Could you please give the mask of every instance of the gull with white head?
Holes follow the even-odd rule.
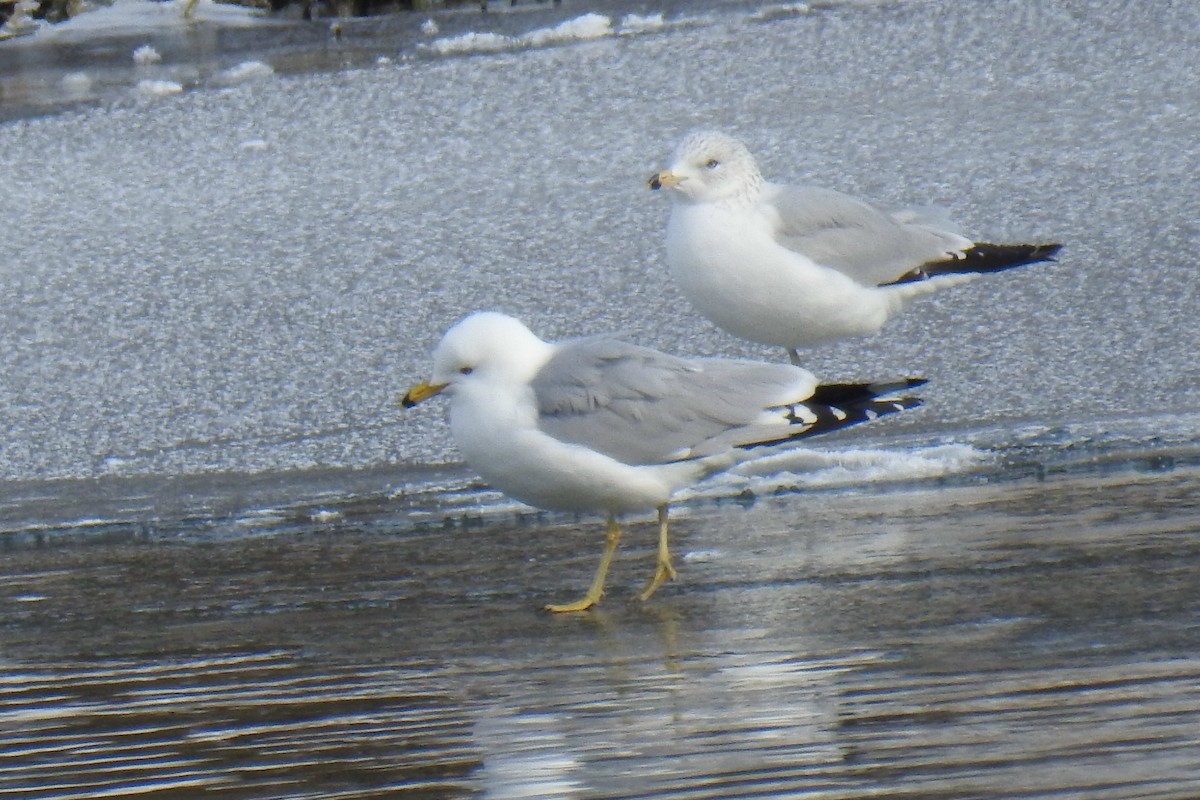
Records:
[[[674,202],[667,228],[667,262],[676,283],[695,308],[718,326],[743,339],[786,348],[793,363],[799,363],[798,348],[830,340],[876,332],[911,299],[983,274],[1053,259],[1061,244],[993,244],[969,240],[936,214],[912,210],[889,213],[855,197],[825,188],[780,185],[765,180],[745,143],[724,133],[705,131],[689,134],[677,147],[668,168],[650,177],[650,189],[668,189]]]
[[[659,510],[659,542],[655,573],[639,596],[644,601],[675,574],[668,547],[668,502],[675,491],[754,456],[762,448],[776,447],[920,405],[918,398],[893,395],[925,382],[919,379],[853,384],[819,384],[811,373],[791,365],[717,359],[684,359],[603,336],[553,343],[543,341],[518,320],[497,312],[476,312],[451,327],[434,350],[431,379],[415,384],[400,401],[409,408],[440,392],[450,396],[450,431],[467,462],[493,487],[521,501],[544,509],[599,512],[608,516],[608,533],[601,563],[585,596],[577,602],[546,606],[551,612],[584,611],[603,596],[607,571],[620,538],[618,514]]]

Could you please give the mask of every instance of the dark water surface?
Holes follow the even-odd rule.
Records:
[[[644,606],[631,598],[651,567],[652,525],[631,525],[604,603],[591,614],[552,616],[539,610],[543,601],[568,598],[584,588],[603,534],[598,523],[464,527],[402,533],[345,524],[270,536],[202,538],[131,534],[10,541],[0,593],[0,751],[0,797],[681,797],[1193,797],[1200,778],[1196,731],[1200,729],[1200,472],[1181,467],[875,493],[833,492],[773,497],[747,506],[713,504],[682,514],[675,531],[681,579]]]

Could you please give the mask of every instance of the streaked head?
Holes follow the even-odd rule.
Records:
[[[433,352],[433,371],[429,379],[416,384],[401,398],[401,404],[407,408],[444,391],[454,392],[465,386],[477,384],[522,384],[528,382],[547,361],[554,346],[539,338],[517,319],[497,312],[475,312],[458,322],[446,332]]]
[[[698,131],[688,135],[676,148],[668,169],[651,176],[647,185],[652,189],[672,188],[680,198],[694,202],[712,202],[739,196],[752,196],[764,182],[754,157],[740,140],[723,133],[711,131]]]

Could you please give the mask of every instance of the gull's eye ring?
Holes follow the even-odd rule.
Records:
[[[473,371],[473,367],[469,366],[463,366],[457,371],[463,375],[470,375]]]
[[[713,170],[720,166],[720,162],[716,159],[710,159],[705,165],[707,169]]]

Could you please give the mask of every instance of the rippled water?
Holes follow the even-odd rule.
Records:
[[[163,796],[296,797],[794,797],[1189,797],[1200,775],[1193,749],[1200,719],[1198,478],[1193,468],[867,494],[787,495],[684,515],[676,528],[681,578],[644,606],[632,594],[651,568],[652,524],[635,525],[615,568],[609,598],[592,614],[552,618],[538,604],[580,590],[599,548],[599,525],[515,524],[402,534],[353,528],[214,540],[127,535],[70,546],[45,541],[7,548],[2,586],[4,676],[0,680],[0,792],[23,797]]]

